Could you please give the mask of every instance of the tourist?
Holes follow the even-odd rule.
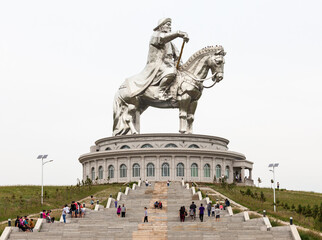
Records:
[[[148,214],[146,206],[145,208],[144,206],[145,211],[144,215],[145,213],[144,218],[144,222],[148,222]]]
[[[159,202],[157,200],[154,204],[155,209],[158,208],[159,204]]]
[[[161,209],[162,209],[162,203],[160,199],[159,201],[158,208]]]
[[[219,209],[222,210],[223,210],[223,206],[221,202],[220,201]]]
[[[150,186],[149,185],[149,183],[147,179],[145,182],[146,187]]]
[[[211,204],[210,201],[207,205],[208,218],[209,216],[210,218],[211,208]]]
[[[42,214],[42,218],[45,219],[46,219],[46,210],[43,210]]]
[[[73,203],[75,204],[75,209],[76,207],[75,214],[76,219],[79,215],[79,206],[78,202]]]
[[[126,209],[126,208],[123,203],[121,210],[121,217],[125,217]]]
[[[62,215],[64,223],[66,223],[66,216],[68,213],[68,207],[67,206],[69,205],[65,204],[65,206],[63,208]]]
[[[84,217],[85,215],[86,207],[85,209],[85,204],[83,204],[83,207],[81,209],[81,217]]]
[[[32,231],[33,233],[34,226],[35,228],[35,224],[33,220],[34,219],[30,219],[28,223],[29,223],[31,233]]]
[[[226,197],[225,202],[224,210],[225,209],[226,211],[226,207],[230,206],[230,202]]]
[[[92,194],[90,202],[91,206],[92,211],[94,207],[94,198]]]
[[[196,217],[196,209],[197,207],[194,203],[193,201],[192,204],[190,206],[190,210],[193,210],[194,216],[194,220]]]
[[[211,210],[213,218],[215,215],[215,204],[213,204]]]
[[[119,218],[120,216],[121,210],[121,206],[119,205],[117,209],[117,214]]]
[[[167,182],[167,186],[169,187],[170,183],[169,179]]]
[[[71,216],[72,218],[75,217],[76,212],[76,208],[75,201],[72,201],[70,209],[71,209]]]
[[[190,216],[192,221],[196,220],[195,219],[195,213],[194,209],[190,209]]]
[[[202,203],[201,206],[199,208],[199,217],[201,222],[203,222],[204,210],[206,209],[202,206],[204,205]]]
[[[19,227],[19,221],[20,217],[18,215],[15,221],[15,225],[13,226],[18,227]]]
[[[24,219],[23,223],[25,227],[27,232],[30,232],[31,230],[29,223],[29,220],[27,216],[25,216]]]
[[[118,200],[117,202],[117,198],[114,202],[115,206],[115,208],[117,208]]]
[[[215,209],[216,222],[217,221],[221,220],[220,219],[220,210],[217,206]]]
[[[277,182],[277,188],[279,191],[280,186],[279,182]]]
[[[187,214],[184,206],[181,206],[180,210],[179,208],[179,212],[180,222],[184,222],[185,220],[185,218],[186,214]]]

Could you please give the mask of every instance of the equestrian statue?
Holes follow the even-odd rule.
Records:
[[[188,34],[181,31],[171,32],[171,18],[165,18],[160,20],[155,28],[149,44],[149,50],[147,63],[143,71],[138,74],[126,79],[117,92],[115,96],[113,107],[113,116],[114,120],[113,129],[113,136],[135,134],[140,133],[140,115],[150,106],[161,108],[179,108],[180,127],[179,132],[186,134],[192,134],[194,116],[198,101],[202,94],[203,88],[210,88],[223,79],[224,61],[225,52],[222,46],[216,46],[206,47],[198,51],[189,58],[187,62],[183,64],[181,60],[182,51],[185,43],[189,41]],[[171,41],[177,38],[183,38],[183,43],[180,54],[176,47]],[[214,82],[209,86],[204,86],[204,81],[210,79]],[[211,76],[207,77],[210,70]]]

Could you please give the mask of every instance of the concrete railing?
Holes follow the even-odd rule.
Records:
[[[109,197],[107,203],[106,208],[111,208],[112,201],[115,200],[113,198]]]
[[[122,193],[123,192],[118,192],[117,199],[117,201],[120,201]]]
[[[198,191],[197,193],[199,197],[199,200],[202,200],[202,196],[201,191]]]
[[[268,217],[263,217],[264,222],[266,226],[268,232],[272,227],[272,226]]]
[[[100,207],[100,205],[98,204],[96,204],[94,210],[95,211],[99,211]]]
[[[233,211],[231,206],[229,206],[225,209],[227,209],[229,216],[233,216]]]
[[[293,239],[296,240],[301,240],[301,238],[299,234],[295,225],[290,225],[291,233]]]
[[[34,226],[33,232],[39,232],[42,226],[42,225],[45,221],[45,219],[41,219],[39,218],[36,223],[35,228]]]
[[[189,189],[189,183],[186,183],[186,189]]]
[[[127,187],[126,186],[125,195],[128,195],[130,189],[131,188]]]
[[[139,180],[138,183],[138,187],[142,186],[141,185],[141,182],[143,181]]]
[[[5,240],[9,239],[9,237],[11,233],[12,232],[14,227],[5,227],[4,231],[3,232],[0,237],[0,240]]]
[[[250,220],[249,216],[248,211],[244,211],[243,213],[244,217],[245,222],[246,221]]]
[[[195,192],[195,187],[191,187],[192,193],[194,196]]]

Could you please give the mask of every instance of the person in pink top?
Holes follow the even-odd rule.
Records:
[[[119,205],[117,209],[117,214],[119,218],[120,216],[121,210],[121,206]]]

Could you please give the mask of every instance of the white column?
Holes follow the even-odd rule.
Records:
[[[245,174],[245,167],[241,167],[241,181],[244,182]]]

